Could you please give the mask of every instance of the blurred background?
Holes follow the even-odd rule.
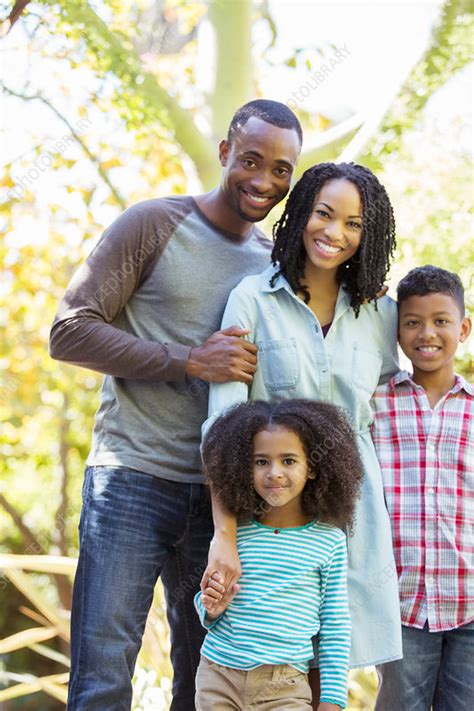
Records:
[[[101,377],[92,372],[51,361],[47,352],[48,333],[57,305],[74,270],[93,247],[103,230],[124,208],[140,200],[172,194],[196,193],[213,187],[219,179],[217,147],[236,108],[252,98],[281,100],[295,111],[303,124],[305,139],[297,177],[308,166],[324,160],[353,160],[371,167],[388,189],[398,221],[398,249],[389,282],[391,294],[402,276],[413,266],[430,263],[458,272],[466,285],[468,309],[474,308],[472,216],[472,80],[473,14],[470,0],[377,2],[272,0],[112,0],[43,2],[0,2],[0,54],[2,85],[0,224],[2,233],[1,328],[2,409],[0,504],[0,708],[45,711],[65,708],[68,666],[68,614],[75,563],[82,479]],[[134,681],[134,710],[168,709],[172,674],[168,656],[168,635],[161,591],[158,585]],[[374,669],[352,672],[349,710],[371,710],[376,686]],[[460,352],[457,369],[472,381],[472,338]],[[268,234],[279,213],[277,207],[263,225]]]

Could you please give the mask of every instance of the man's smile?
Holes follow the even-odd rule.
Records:
[[[241,191],[248,202],[255,205],[260,207],[263,206],[267,206],[271,204],[274,200],[274,196],[262,196],[257,194],[241,188]]]

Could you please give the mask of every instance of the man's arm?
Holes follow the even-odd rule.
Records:
[[[250,382],[256,366],[256,348],[239,337],[246,333],[238,329],[229,329],[212,334],[205,343],[194,348],[180,343],[162,343],[139,338],[113,325],[114,320],[156,265],[175,226],[172,220],[179,221],[179,212],[169,216],[163,231],[156,225],[157,217],[146,202],[131,208],[118,218],[104,234],[96,247],[71,280],[54,321],[50,337],[50,354],[53,358],[121,378],[169,381],[183,381],[186,374],[212,382],[225,382],[232,379]]]

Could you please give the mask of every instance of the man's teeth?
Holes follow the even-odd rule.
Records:
[[[247,197],[248,197],[253,201],[257,202],[258,203],[264,203],[268,201],[270,199],[267,197],[260,197],[247,192],[246,193]]]
[[[316,243],[319,248],[328,253],[333,254],[337,253],[341,251],[341,248],[333,247],[323,242],[317,240]]]
[[[427,352],[429,353],[431,352],[435,352],[439,350],[439,347],[435,346],[427,346],[423,347],[420,347],[417,349],[423,352]]]

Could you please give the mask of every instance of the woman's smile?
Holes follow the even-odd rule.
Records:
[[[325,183],[316,197],[311,215],[303,233],[303,241],[307,256],[306,263],[306,275],[315,269],[334,270],[354,256],[360,245],[362,234],[362,210],[360,197],[357,187],[349,181],[344,179],[334,179]]]

